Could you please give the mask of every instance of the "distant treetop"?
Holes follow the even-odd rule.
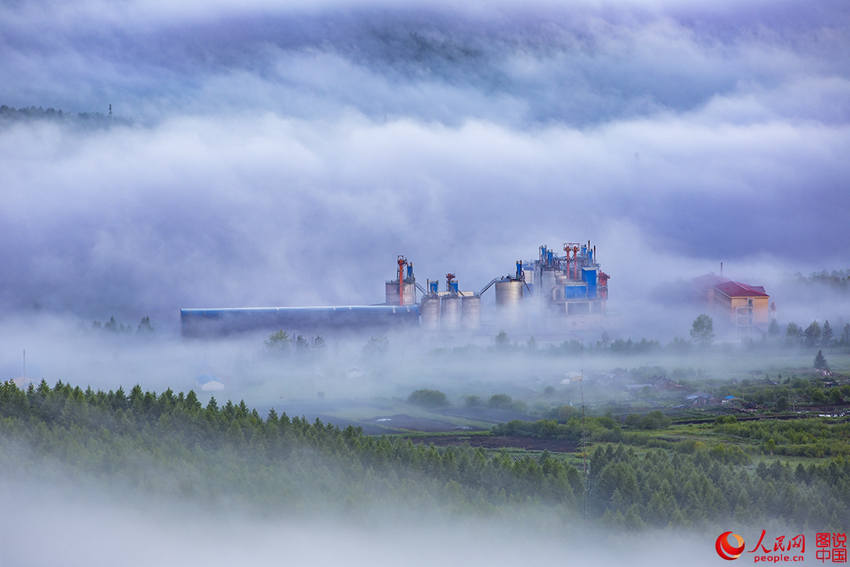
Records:
[[[131,125],[130,121],[124,118],[119,118],[112,115],[97,112],[67,113],[59,109],[38,107],[34,106],[17,108],[4,105],[0,105],[0,127],[19,122],[30,121],[47,121],[89,128],[105,128],[116,125]]]

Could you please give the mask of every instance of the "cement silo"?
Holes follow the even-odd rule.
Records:
[[[461,318],[462,301],[460,295],[444,295],[441,299],[441,327],[444,329],[458,329]]]
[[[481,309],[481,299],[479,295],[462,296],[462,324],[465,329],[476,329],[480,327]]]
[[[385,303],[388,305],[414,305],[416,302],[416,284],[414,275],[412,262],[408,262],[404,256],[398,256],[398,278],[395,280],[387,281],[385,285]]]
[[[495,282],[496,304],[502,306],[518,306],[523,296],[523,281],[509,277]]]
[[[439,328],[440,322],[440,308],[441,300],[438,291],[438,281],[427,281],[427,294],[423,297],[420,308],[421,318],[421,325],[424,329],[431,330],[435,330]]]
[[[403,293],[400,297],[399,290],[399,286],[397,281],[387,281],[385,285],[385,303],[388,305],[412,305],[416,303],[416,288],[414,282],[405,282],[403,288]]]
[[[447,293],[441,297],[441,327],[444,329],[457,329],[460,325],[462,309],[461,297],[459,293],[458,283],[453,273],[447,273],[446,277]]]

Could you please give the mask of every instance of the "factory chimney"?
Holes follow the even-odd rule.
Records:
[[[399,305],[404,305],[404,269],[407,262],[406,257],[399,255],[398,258],[398,271],[399,293]]]

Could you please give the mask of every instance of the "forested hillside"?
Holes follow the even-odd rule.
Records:
[[[406,506],[441,507],[460,513],[502,514],[530,504],[545,506],[568,520],[583,516],[636,529],[647,526],[698,525],[772,518],[821,529],[847,525],[850,499],[850,463],[842,457],[807,465],[754,464],[740,452],[694,447],[687,451],[653,448],[641,449],[606,443],[590,453],[591,472],[588,481],[564,456],[545,453],[520,455],[462,447],[434,448],[394,437],[368,437],[356,428],[343,429],[270,411],[265,418],[242,403],[218,405],[213,399],[204,407],[194,393],[144,392],[138,385],[131,392],[83,390],[60,382],[51,388],[45,383],[23,390],[8,381],[0,386],[0,470],[5,475],[24,474],[49,480],[50,475],[95,478],[98,483],[133,488],[166,497],[192,498],[217,503],[237,502],[269,511],[307,508],[311,510],[346,509],[404,502]],[[585,487],[590,489],[585,507]]]

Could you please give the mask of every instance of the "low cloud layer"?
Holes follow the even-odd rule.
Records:
[[[611,282],[611,299],[640,297],[655,281],[708,272],[725,259],[734,276],[769,284],[792,272],[846,265],[850,132],[850,74],[846,57],[850,12],[844,4],[749,3],[696,6],[677,3],[587,2],[569,11],[547,3],[465,8],[336,3],[278,9],[258,1],[238,9],[222,5],[78,2],[74,10],[46,3],[4,4],[0,11],[0,104],[54,106],[69,111],[104,111],[109,104],[132,125],[92,130],[65,123],[19,120],[0,125],[0,184],[5,202],[0,214],[0,259],[9,268],[0,275],[0,300],[7,309],[38,307],[100,317],[112,312],[173,317],[180,306],[379,303],[397,253],[408,254],[422,279],[455,271],[464,289],[477,289],[494,276],[512,271],[513,259],[535,255],[537,244],[593,238]]]
[[[107,566],[119,561],[124,565],[229,565],[235,562],[328,565],[427,565],[457,563],[474,566],[578,564],[620,564],[627,553],[634,565],[678,565],[685,556],[691,565],[715,565],[713,535],[666,531],[644,535],[598,530],[591,531],[577,524],[565,525],[553,517],[550,525],[527,526],[528,517],[520,515],[509,520],[493,520],[415,513],[400,505],[385,504],[386,514],[374,513],[366,521],[357,515],[318,519],[297,510],[275,510],[249,514],[236,505],[225,511],[161,499],[146,503],[134,493],[111,494],[102,489],[95,491],[78,485],[38,486],[34,482],[1,480],[0,505],[18,511],[14,517],[5,514],[0,523],[9,544],[0,548],[0,558],[4,563],[23,566],[59,563],[70,565]],[[50,546],[39,535],[50,534]],[[37,531],[26,526],[40,526]]]

